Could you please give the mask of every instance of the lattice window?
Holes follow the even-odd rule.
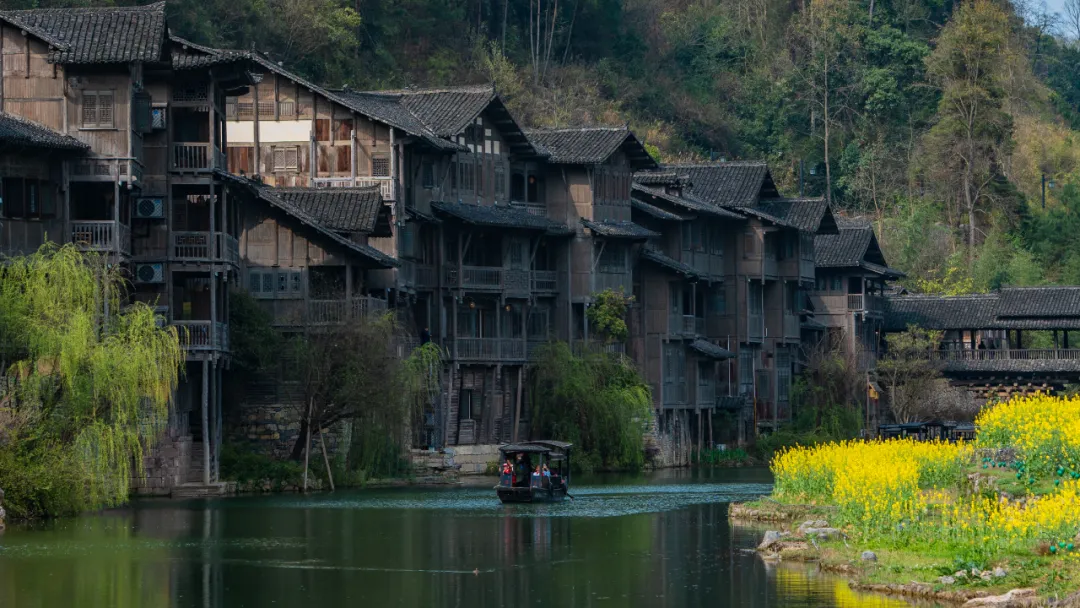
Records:
[[[115,98],[113,91],[83,91],[82,124],[83,128],[114,128]]]
[[[506,186],[506,170],[504,164],[501,162],[496,162],[494,169],[494,191],[496,199],[501,199],[505,198]]]
[[[274,170],[289,170],[298,168],[298,148],[294,146],[289,147],[282,147],[274,148]]]
[[[372,158],[372,176],[377,177],[390,177],[390,162],[388,157],[384,156],[377,156]]]
[[[208,91],[206,83],[197,83],[186,85],[174,86],[172,95],[172,99],[177,102],[182,102],[195,103],[208,101]]]

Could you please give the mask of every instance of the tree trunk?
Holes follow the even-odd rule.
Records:
[[[302,417],[300,425],[299,433],[290,454],[290,459],[298,463],[304,455],[304,438],[308,432],[308,420]]]
[[[308,488],[308,476],[310,453],[311,425],[311,413],[313,402],[314,401],[309,399],[309,405],[306,420],[307,431],[305,436],[304,457],[303,488],[303,492],[306,493]]]

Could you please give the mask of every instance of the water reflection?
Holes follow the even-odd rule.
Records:
[[[761,472],[746,471],[723,474],[616,479],[576,488],[574,502],[538,507],[498,505],[489,487],[443,490],[398,489],[306,497],[289,496],[189,502],[147,501],[125,511],[60,522],[39,530],[11,530],[0,538],[0,606],[16,608],[75,605],[92,608],[225,608],[279,606],[648,606],[890,606],[907,604],[853,594],[842,581],[801,568],[774,567],[747,551],[761,535],[757,530],[730,527],[726,519],[726,503],[769,491]]]

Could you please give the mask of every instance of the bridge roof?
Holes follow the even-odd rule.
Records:
[[[902,331],[911,324],[934,330],[1011,329],[1043,330],[1058,329],[1080,329],[1080,286],[1054,286],[1048,287],[1002,288],[991,293],[954,296],[891,296],[886,299],[885,330],[891,332]]]

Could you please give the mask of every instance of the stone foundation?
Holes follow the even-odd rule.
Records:
[[[226,423],[225,434],[233,442],[249,446],[253,451],[278,459],[287,459],[291,454],[293,448],[300,434],[301,425],[302,407],[297,405],[260,403],[258,404],[241,404]],[[347,423],[339,423],[326,430],[325,442],[328,455],[333,458],[345,438]],[[319,442],[317,429],[312,429],[312,456],[321,455],[321,447]]]
[[[482,475],[487,471],[489,463],[498,462],[500,457],[497,444],[487,445],[465,445],[449,447],[436,451],[413,450],[411,456],[413,466],[420,478],[448,477]]]
[[[191,436],[176,436],[168,435],[155,446],[148,449],[144,457],[144,475],[132,477],[130,491],[134,495],[153,496],[169,496],[173,489],[186,481],[191,457]]]

